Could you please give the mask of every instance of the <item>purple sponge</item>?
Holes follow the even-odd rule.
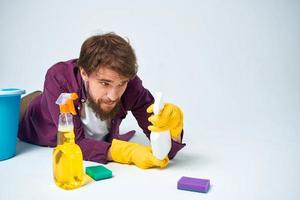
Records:
[[[200,192],[204,192],[204,193],[208,192],[210,185],[210,180],[208,179],[203,179],[187,177],[184,176],[180,178],[180,179],[177,183],[177,188],[182,190],[186,190]]]

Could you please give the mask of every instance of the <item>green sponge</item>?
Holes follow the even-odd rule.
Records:
[[[92,178],[97,181],[99,180],[111,178],[112,176],[112,171],[108,169],[103,166],[99,165],[100,166],[94,166],[86,167],[86,174],[90,176]]]

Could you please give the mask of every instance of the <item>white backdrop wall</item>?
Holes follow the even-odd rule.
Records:
[[[206,146],[204,138],[213,138],[217,141],[229,137],[250,140],[253,144],[263,141],[275,144],[280,148],[299,155],[300,131],[300,39],[300,1],[286,0],[223,1],[219,0],[177,1],[93,1],[89,0],[85,1],[74,0],[64,1],[57,0],[47,1],[29,0],[25,1],[9,0],[0,0],[0,55],[1,59],[0,72],[0,87],[16,87],[25,89],[29,92],[42,88],[46,70],[56,62],[78,57],[82,42],[88,37],[96,33],[113,32],[129,38],[137,54],[139,66],[139,76],[144,80],[144,86],[153,91],[160,90],[164,92],[166,100],[181,106],[185,114],[185,141],[190,145],[186,148],[193,149],[198,145],[213,149],[219,146]],[[291,165],[299,167],[299,157],[294,159]]]

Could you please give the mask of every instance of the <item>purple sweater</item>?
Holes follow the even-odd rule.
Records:
[[[77,59],[73,59],[65,62],[59,62],[50,68],[45,76],[44,89],[43,93],[33,100],[28,107],[21,122],[20,122],[18,135],[19,139],[31,143],[43,146],[55,147],[57,140],[58,121],[59,113],[59,106],[54,103],[61,93],[67,93],[76,92],[79,98],[73,102],[76,109],[77,115],[73,117],[75,137],[75,141],[80,147],[83,153],[84,160],[103,163],[107,163],[107,153],[113,138],[128,141],[135,133],[135,131],[131,131],[125,134],[119,134],[119,128],[121,121],[127,116],[127,111],[131,111],[133,115],[136,119],[139,125],[148,138],[150,137],[150,132],[147,128],[151,123],[147,120],[149,115],[146,111],[147,107],[153,103],[154,99],[150,92],[143,87],[141,79],[137,76],[133,79],[129,81],[127,88],[121,98],[121,106],[115,117],[111,121],[109,132],[105,140],[101,141],[85,138],[84,130],[80,117],[80,111],[82,104],[87,99],[84,86],[77,63]],[[172,147],[168,157],[172,159],[180,149],[186,145],[172,141]]]

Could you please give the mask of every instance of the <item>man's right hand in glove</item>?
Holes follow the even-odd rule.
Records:
[[[164,168],[168,165],[169,159],[167,158],[163,159],[165,160],[160,160],[154,157],[151,150],[151,147],[135,143],[123,141],[121,140],[113,139],[111,146],[108,153],[108,159],[119,163],[128,164],[133,164],[143,169],[158,167],[160,168]]]

